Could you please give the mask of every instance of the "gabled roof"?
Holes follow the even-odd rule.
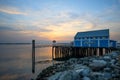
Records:
[[[108,36],[109,38],[109,29],[105,29],[103,30],[98,30],[90,31],[82,32],[78,32],[75,36],[75,38],[84,37],[96,37],[100,36],[98,37],[103,36]]]

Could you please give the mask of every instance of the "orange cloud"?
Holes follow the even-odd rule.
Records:
[[[45,38],[49,40],[55,40],[53,39],[61,41],[66,40],[70,40],[68,41],[73,40],[75,34],[78,32],[92,29],[93,28],[93,24],[89,22],[81,20],[71,20],[69,21],[68,21],[60,23],[56,24],[58,23],[54,24],[54,23],[49,24],[50,23],[48,20],[48,25],[46,22],[47,25],[43,26],[44,27],[39,26],[41,23],[42,22],[34,22],[30,25],[32,25],[36,26],[37,29],[37,26],[39,30],[39,27],[41,29],[42,28],[48,30],[52,30],[50,31],[46,31],[45,32],[43,31],[30,30],[22,31],[20,32],[29,36],[31,35],[36,36],[39,38]]]

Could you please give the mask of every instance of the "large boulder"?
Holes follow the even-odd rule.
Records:
[[[67,63],[74,64],[77,62],[77,58],[72,58],[68,60]]]
[[[92,72],[91,75],[92,80],[110,80],[108,79],[112,78],[112,74],[107,72]]]
[[[48,80],[79,80],[80,76],[79,78],[79,74],[74,71],[63,71],[65,72],[61,72],[57,73],[54,75],[48,78]]]
[[[76,65],[76,67],[74,68],[77,73],[81,76],[89,76],[91,72],[91,69],[89,67],[81,65]]]
[[[62,74],[62,72],[58,72],[60,73],[56,73],[56,74],[51,76],[51,77],[48,78],[48,80],[58,80],[59,76],[63,75]]]
[[[105,56],[102,58],[106,61],[110,61],[111,59],[111,57],[109,56]]]
[[[76,70],[77,74],[78,72],[80,76],[89,76],[91,71],[89,68],[82,68],[84,69],[80,69]]]
[[[82,80],[92,80],[90,78],[85,76],[85,78],[84,76]]]
[[[109,80],[111,77],[112,79],[112,74],[107,72],[104,72],[103,74],[103,78],[106,78],[104,79]]]
[[[115,52],[113,52],[109,55],[113,58],[114,58],[118,57],[119,53]]]
[[[88,65],[90,66],[92,70],[97,70],[98,71],[104,68],[105,66],[106,68],[107,62],[104,60],[94,60]]]

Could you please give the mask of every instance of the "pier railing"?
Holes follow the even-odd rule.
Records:
[[[54,43],[56,44],[52,44],[52,46],[57,46],[66,47],[70,47],[74,46],[70,43]]]
[[[74,46],[70,43],[56,43],[52,44],[47,44],[35,45],[35,48],[39,48],[48,47],[54,47],[58,46],[65,47],[70,47]]]

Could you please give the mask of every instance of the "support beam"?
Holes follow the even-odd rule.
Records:
[[[97,48],[97,56],[99,56],[99,52],[100,52],[99,48]]]

